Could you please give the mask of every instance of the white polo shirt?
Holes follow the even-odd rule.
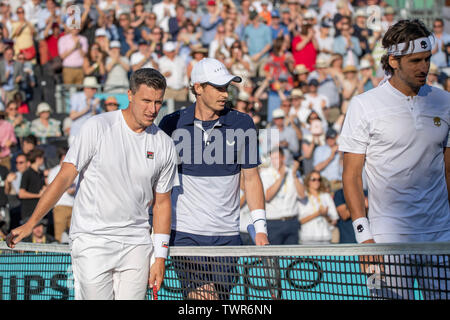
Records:
[[[81,234],[87,234],[105,237],[112,240],[130,244],[151,244],[148,208],[152,204],[154,192],[163,193],[171,191],[173,184],[177,181],[177,156],[173,140],[155,125],[150,126],[143,133],[137,133],[131,130],[125,121],[121,110],[94,116],[86,121],[68,152],[64,161],[74,164],[79,173],[79,180],[73,208],[70,236],[72,241]]]
[[[285,218],[290,218],[298,216],[299,208],[299,199],[294,182],[294,178],[292,172],[292,168],[287,167],[286,169],[287,173],[283,183],[278,191],[271,201],[266,202],[266,216],[267,220],[279,220]],[[260,176],[263,184],[264,192],[266,192],[276,181],[280,176],[279,172],[271,166],[270,167],[261,169]]]
[[[450,124],[450,93],[426,85],[421,88],[418,95],[414,97],[407,97],[386,81],[384,84],[355,97],[351,100],[339,141],[340,151],[366,155],[365,167],[368,180],[369,214],[370,226],[372,234],[414,234],[435,232],[450,230],[450,216],[445,176],[444,149],[450,146],[449,128]]]

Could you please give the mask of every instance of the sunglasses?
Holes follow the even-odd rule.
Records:
[[[320,183],[321,179],[322,178],[311,178],[310,181],[313,182],[319,181]]]
[[[119,106],[119,104],[115,103],[107,103],[104,105],[109,106]]]

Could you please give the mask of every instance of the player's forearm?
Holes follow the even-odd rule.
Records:
[[[444,153],[445,172],[445,174],[446,182],[448,194],[448,200],[450,204],[450,148],[446,147]]]
[[[244,178],[244,182],[245,186],[247,203],[250,211],[258,209],[265,209],[265,203],[263,186],[260,178],[259,174],[246,175]]]
[[[170,195],[162,199],[156,199],[155,204],[153,208],[153,228],[155,234],[170,234],[171,224],[171,204]]]
[[[344,168],[343,179],[343,186],[344,194],[349,212],[353,221],[357,219],[362,217],[366,217],[364,192],[363,189],[362,174],[358,174],[349,168]]]

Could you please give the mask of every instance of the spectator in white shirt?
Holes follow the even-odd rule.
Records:
[[[173,99],[176,101],[187,101],[187,97],[188,91],[187,85],[186,64],[183,58],[177,55],[177,48],[175,42],[166,42],[163,47],[164,56],[159,59],[158,63],[159,67],[159,71],[163,74],[167,82],[167,86],[165,94],[165,99]]]

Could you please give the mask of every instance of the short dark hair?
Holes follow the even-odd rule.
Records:
[[[404,52],[408,51],[410,41],[412,41],[422,37],[427,37],[432,34],[420,20],[415,19],[413,20],[401,20],[389,28],[385,34],[382,40],[382,45],[386,50],[393,45],[396,45],[402,43],[406,43],[406,47],[404,48]],[[381,61],[382,67],[385,72],[392,75],[394,73],[394,69],[389,65],[389,54],[382,55]],[[401,56],[398,56],[397,59],[401,59]]]
[[[23,140],[23,142],[31,143],[32,144],[36,146],[38,143],[37,137],[36,136],[31,134],[31,135],[26,136]]]
[[[27,155],[27,160],[31,163],[33,164],[36,160],[39,157],[43,158],[44,156],[44,152],[43,150],[38,148],[34,148],[34,149],[30,151]]]
[[[68,150],[68,148],[66,147],[60,147],[60,149],[59,147],[57,151],[58,155],[59,160],[60,159],[67,154]]]
[[[162,74],[159,71],[152,68],[143,68],[139,69],[132,73],[130,80],[130,91],[134,94],[138,91],[139,87],[143,84],[151,88],[158,90],[165,90],[167,86],[166,80]]]

